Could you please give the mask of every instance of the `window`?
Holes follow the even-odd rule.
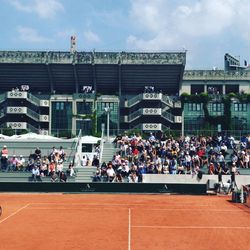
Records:
[[[77,113],[80,114],[92,114],[92,110],[93,104],[92,102],[78,102],[76,103],[77,107]]]
[[[237,112],[246,112],[247,110],[247,104],[245,103],[241,104],[243,103],[234,103],[234,111]]]
[[[188,111],[201,111],[202,107],[202,104],[192,103],[188,103]]]

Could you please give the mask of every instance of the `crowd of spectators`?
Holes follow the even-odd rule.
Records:
[[[175,139],[162,133],[153,134],[151,132],[145,139],[140,134],[136,134],[129,136],[126,134],[117,136],[114,142],[118,150],[111,161],[107,163],[103,162],[101,166],[97,168],[94,181],[125,182],[142,182],[142,174],[189,174],[194,175],[201,173],[213,175],[224,174],[239,174],[239,168],[250,168],[250,135],[242,137],[240,141],[236,141],[233,137],[220,134],[213,136],[188,136]]]
[[[51,152],[47,155],[42,155],[42,151],[38,146],[33,153],[29,155],[28,159],[26,159],[22,155],[18,156],[14,155],[9,157],[8,147],[4,145],[1,151],[1,171],[10,172],[20,171],[23,172],[30,172],[32,177],[32,181],[37,181],[44,177],[50,177],[52,182],[60,181],[61,182],[67,182],[67,176],[75,176],[74,166],[73,168],[73,162],[70,162],[66,170],[64,165],[66,158],[66,154],[62,146],[58,149],[56,147],[52,147]]]

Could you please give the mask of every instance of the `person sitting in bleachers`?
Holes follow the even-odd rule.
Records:
[[[58,176],[54,170],[52,173],[51,171],[51,182],[57,182],[58,180]]]
[[[40,172],[38,167],[37,166],[34,166],[33,170],[32,168],[32,181],[33,181],[37,182],[35,181],[40,180]]]
[[[101,182],[101,168],[99,167],[97,167],[96,171],[93,177],[93,181],[96,182]]]
[[[52,175],[54,171],[55,173],[56,171],[56,165],[53,159],[51,162],[50,160],[49,169],[48,167],[49,175]]]
[[[88,161],[87,163],[87,158],[84,154],[81,161],[81,166],[85,167],[86,166],[87,166]]]
[[[94,166],[98,167],[99,165],[99,157],[98,159],[97,155],[94,155],[93,161],[92,162],[92,166]]]
[[[73,175],[74,177],[75,173],[73,166],[73,162],[71,161],[69,164],[68,169],[66,171],[67,175],[72,177]]]
[[[43,159],[41,163],[40,169],[40,173],[41,177],[47,176],[48,174],[48,165],[46,161],[46,160]]]
[[[39,147],[38,146],[35,150],[34,154],[35,158],[35,161],[38,157],[41,158],[41,151]]]
[[[138,177],[136,173],[134,172],[133,172],[129,175],[128,179],[129,183],[138,183]]]
[[[67,180],[67,176],[64,172],[65,171],[60,172],[59,178],[60,176],[60,182],[64,182],[64,184]]]
[[[59,151],[54,147],[56,146],[53,146],[51,151],[48,157],[49,161],[50,161],[54,160],[55,154]]]
[[[20,156],[17,160],[17,162],[16,167],[17,171],[24,171],[25,165],[25,159],[21,154]]]
[[[34,166],[35,161],[33,157],[32,156],[31,154],[28,159],[27,165],[25,171],[31,172]]]
[[[17,170],[17,166],[18,160],[16,156],[17,155],[13,155],[13,156],[9,161],[8,168],[7,166],[7,171],[16,171]]]
[[[58,163],[56,165],[56,171],[59,176],[60,174],[63,170],[63,160],[61,159],[59,159]]]
[[[66,158],[66,154],[62,146],[60,146],[60,148],[58,152],[60,157],[64,162]]]
[[[107,173],[108,181],[111,182],[112,182],[115,177],[115,175],[116,175],[111,162],[109,162],[107,168],[108,166],[106,173]]]

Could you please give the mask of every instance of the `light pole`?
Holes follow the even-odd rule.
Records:
[[[109,143],[109,121],[110,107],[106,107],[104,108],[106,115],[107,113],[107,140]]]

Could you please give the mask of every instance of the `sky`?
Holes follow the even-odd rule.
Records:
[[[244,0],[0,0],[0,50],[24,50],[55,51],[70,51],[70,35],[75,35],[77,39],[77,51],[112,51],[117,52],[121,51],[134,52],[172,52],[187,51],[186,69],[211,69],[215,67],[219,69],[224,69],[224,54],[228,53],[239,59],[242,66],[245,60],[250,64],[250,0]]]

